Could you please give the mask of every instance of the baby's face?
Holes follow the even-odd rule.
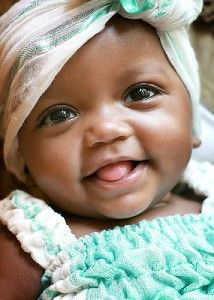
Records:
[[[24,124],[19,134],[19,149],[23,156],[30,175],[52,204],[69,213],[100,218],[127,218],[137,215],[161,199],[175,185],[187,164],[191,153],[192,145],[191,106],[187,91],[176,73],[169,63],[161,47],[155,32],[147,25],[140,21],[129,21],[116,17],[108,25],[104,31],[96,36],[80,49],[70,60],[59,74],[49,89],[42,97]]]

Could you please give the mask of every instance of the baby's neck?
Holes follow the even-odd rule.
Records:
[[[144,212],[137,216],[127,219],[118,220],[106,219],[96,219],[78,216],[65,216],[66,221],[69,226],[74,234],[78,237],[89,234],[93,232],[99,232],[105,229],[111,229],[117,226],[121,226],[128,225],[140,222],[142,220],[152,220],[158,217],[161,217],[178,214],[183,215],[192,213],[195,214],[199,214],[201,211],[201,203],[197,201],[189,200],[173,194],[169,194],[166,199],[166,201],[163,201],[161,205],[158,205]]]

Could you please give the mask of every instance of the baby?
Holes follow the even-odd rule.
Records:
[[[0,203],[0,219],[4,225],[0,232],[0,272],[1,300],[26,299],[92,299],[136,299],[186,299],[213,299],[214,259],[214,225],[211,182],[199,183],[205,169],[196,172],[193,161],[185,175],[186,182],[209,198],[203,203],[174,196],[168,194],[181,178],[190,159],[192,148],[200,146],[197,109],[199,97],[199,87],[196,61],[185,29],[199,14],[202,1],[120,1],[24,0],[19,2],[0,19],[0,64],[1,80],[0,87],[2,110],[1,130],[4,141],[4,157],[7,168],[26,184],[26,191],[16,190]]]

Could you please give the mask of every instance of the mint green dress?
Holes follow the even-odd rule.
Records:
[[[0,218],[16,236],[24,250],[29,253],[36,262],[44,268],[44,274],[41,279],[43,289],[39,299],[72,300],[88,299],[93,300],[172,300],[214,300],[214,215],[204,213],[196,215],[192,214],[183,216],[178,215],[158,218],[152,221],[142,221],[137,224],[120,227],[76,238],[66,224],[64,218],[50,208],[44,201],[35,198],[21,191],[15,191],[8,197],[0,202]]]

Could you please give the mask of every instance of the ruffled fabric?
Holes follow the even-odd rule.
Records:
[[[57,213],[42,200],[35,198],[24,192],[16,190],[8,197],[0,202],[0,219],[17,238],[25,252],[30,253],[34,261],[36,261],[42,268],[46,269],[58,253],[69,244],[76,240],[76,237],[71,233],[70,229],[66,224],[64,219],[61,215]]]
[[[116,300],[129,299],[144,299],[149,300],[174,299],[197,300],[205,299],[209,300],[214,299],[214,218],[210,216],[201,214],[201,215],[172,216],[163,218],[159,218],[151,222],[143,221],[136,225],[130,225],[123,227],[117,227],[112,230],[108,230],[81,237],[73,247],[69,247],[57,255],[56,259],[47,270],[43,279],[48,277],[52,283],[43,293],[40,299],[55,299],[47,296],[49,292],[55,292],[55,298],[60,293],[73,295],[87,289],[86,299],[112,299]]]
[[[55,212],[43,201],[32,197],[21,191],[15,191],[10,197],[0,202],[0,218],[17,237],[25,251],[30,253],[34,260],[40,264],[45,270],[42,280],[43,291],[39,299],[72,300],[94,299],[119,300],[129,299],[140,300],[172,300],[209,300],[214,299],[214,215],[206,214],[178,216],[178,215],[160,218],[150,221],[143,221],[134,225],[129,225],[91,234],[77,239],[70,231],[63,218]]]

